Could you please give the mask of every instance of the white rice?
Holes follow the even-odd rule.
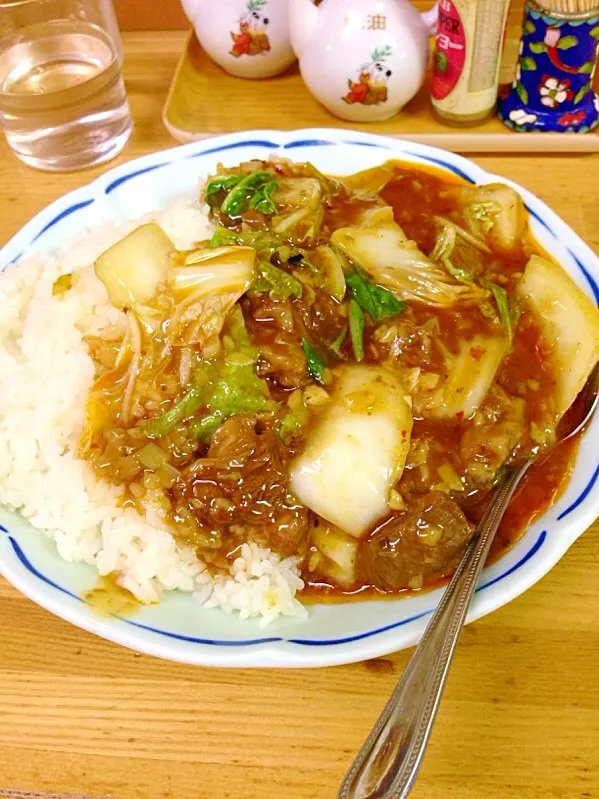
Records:
[[[246,544],[226,575],[211,576],[192,550],[177,543],[155,514],[140,515],[136,510],[119,508],[120,489],[96,478],[88,464],[74,456],[83,425],[85,402],[95,371],[82,337],[119,320],[121,313],[108,304],[104,287],[95,276],[91,265],[98,254],[139,224],[139,220],[119,226],[109,224],[95,229],[47,257],[37,255],[0,272],[0,504],[23,515],[30,523],[54,540],[61,558],[73,562],[83,561],[96,566],[101,575],[118,572],[121,584],[145,604],[160,600],[164,589],[188,591],[207,608],[220,608],[228,614],[238,612],[241,619],[260,617],[262,625],[279,615],[305,616],[307,612],[294,595],[302,586],[295,558],[283,558],[254,544]],[[203,209],[186,197],[146,219],[155,219],[181,250],[211,235],[210,223]],[[52,285],[61,274],[78,272],[72,288],[61,297],[52,297]]]

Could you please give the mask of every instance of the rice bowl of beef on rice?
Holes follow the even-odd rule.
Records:
[[[364,168],[329,170],[297,151],[255,151],[250,140],[246,158],[239,147],[195,174],[198,194],[169,198],[160,210],[61,236],[56,247],[17,259],[0,273],[0,519],[7,535],[0,538],[0,569],[31,596],[10,563],[42,573],[25,550],[35,534],[62,576],[83,568],[68,611],[33,596],[59,614],[129,645],[162,629],[174,601],[181,616],[166,637],[191,647],[228,646],[214,630],[234,630],[231,640],[277,650],[268,665],[311,665],[355,659],[412,643],[472,536],[495,485],[522,459],[551,450],[523,480],[494,541],[490,569],[511,561],[537,522],[590,475],[583,440],[552,449],[560,420],[577,413],[576,397],[599,358],[599,309],[537,233],[537,214],[514,186],[493,177],[475,182],[414,156],[435,151],[393,141],[393,151],[369,153]],[[287,654],[320,638],[310,627],[322,617],[326,628],[314,663]],[[407,608],[408,639],[394,639],[391,608]],[[141,640],[141,649],[194,662],[216,662],[209,657],[169,653]],[[598,504],[592,482],[583,517],[591,521]],[[28,522],[26,537],[11,533],[11,518]],[[117,601],[100,614],[94,600],[113,595]],[[44,591],[53,592],[61,581],[46,575]],[[197,614],[191,636],[182,618]],[[118,597],[134,609],[121,615]],[[331,142],[335,150],[352,149],[340,140]],[[443,153],[450,164],[469,162]]]

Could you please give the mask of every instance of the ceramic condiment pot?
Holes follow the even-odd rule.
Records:
[[[287,0],[220,0],[217,4],[212,0],[182,0],[183,8],[194,29],[199,42],[208,55],[225,70],[234,75],[246,78],[263,78],[275,75],[287,69],[296,60],[288,34],[288,9]]]
[[[428,39],[436,23],[436,7],[421,16],[408,0],[326,0],[317,6],[310,0],[289,0],[289,27],[293,48],[298,56],[302,77],[309,90],[330,112],[343,119],[360,122],[380,120],[393,116],[415,95],[423,83],[429,59]]]

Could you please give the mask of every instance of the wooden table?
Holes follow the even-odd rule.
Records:
[[[408,661],[409,651],[361,664],[315,671],[234,671],[191,668],[132,653],[68,625],[39,608],[0,579],[0,787],[134,799],[332,799],[341,778]],[[519,599],[465,629],[413,799],[598,799],[599,787],[599,527],[596,522],[549,575]],[[599,253],[599,155],[560,157],[475,157],[484,168],[513,178],[544,199]],[[159,117],[185,34],[162,34],[126,34],[127,83],[136,125],[134,136],[119,161],[172,145]],[[0,180],[0,241],[4,241],[49,201],[93,178],[100,170],[56,176],[38,173],[18,163],[2,144]]]

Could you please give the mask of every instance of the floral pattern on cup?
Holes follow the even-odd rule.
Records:
[[[364,105],[376,105],[386,102],[388,98],[388,92],[387,83],[392,74],[391,70],[386,68],[385,60],[392,55],[393,49],[389,44],[375,49],[371,52],[369,61],[361,65],[357,71],[359,80],[348,79],[348,93],[341,99],[346,103],[351,105],[357,103]]]
[[[515,130],[586,132],[599,124],[599,99],[593,90],[591,83],[599,39],[599,16],[576,19],[559,19],[539,11],[531,4],[527,4],[515,78],[511,85],[499,93],[498,114],[505,124]]]
[[[247,0],[246,10],[239,20],[239,26],[237,32],[231,31],[231,36],[233,44],[229,54],[237,58],[244,55],[255,56],[269,52],[271,48],[269,39],[266,30],[270,20],[263,13],[268,0]]]

